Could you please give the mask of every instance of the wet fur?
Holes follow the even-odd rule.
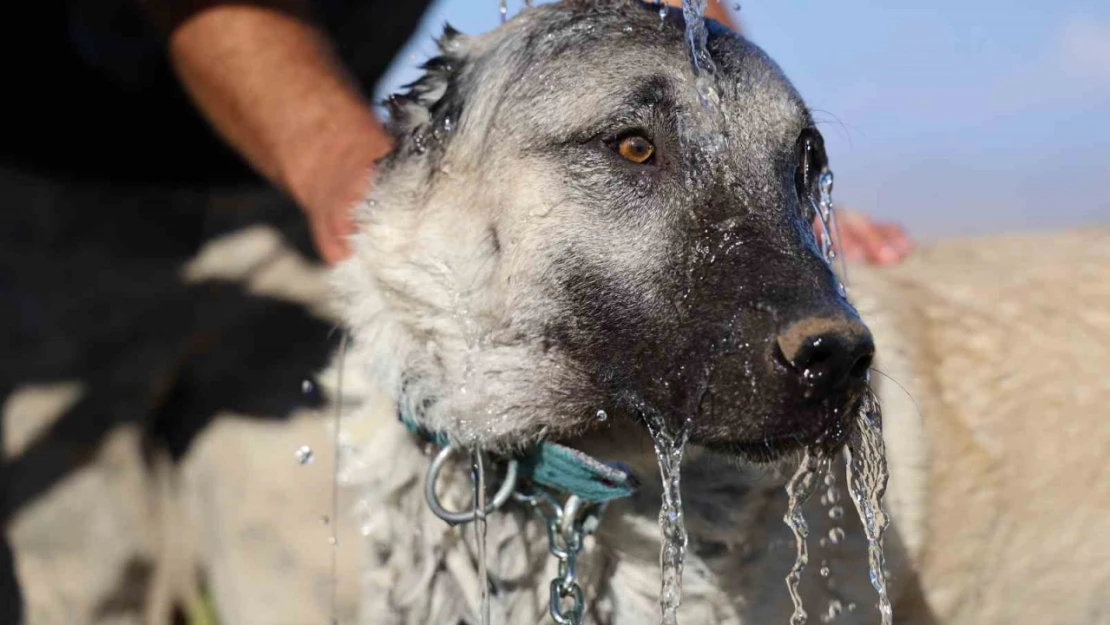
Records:
[[[685,467],[684,494],[692,543],[684,583],[683,622],[725,624],[786,622],[790,611],[783,582],[794,553],[781,517],[785,504],[780,487],[789,461],[764,465],[779,427],[799,438],[812,437],[789,404],[773,407],[789,391],[768,381],[751,358],[750,390],[729,387],[718,400],[736,412],[702,411],[700,390],[728,385],[692,366],[688,356],[722,338],[711,321],[736,304],[718,295],[744,288],[782,310],[828,306],[831,279],[812,246],[803,211],[784,194],[776,177],[786,142],[809,124],[804,106],[770,61],[751,45],[717,31],[710,42],[724,75],[744,77],[718,86],[743,118],[730,120],[745,148],[724,164],[711,152],[696,150],[681,157],[720,174],[696,204],[682,202],[689,189],[676,183],[662,201],[699,214],[693,220],[655,218],[648,183],[630,170],[616,183],[590,154],[568,165],[558,150],[581,140],[574,130],[606,121],[584,117],[609,108],[615,85],[628,85],[628,71],[650,66],[677,85],[693,83],[676,23],[663,24],[635,3],[571,3],[528,10],[490,35],[470,38],[448,32],[424,79],[390,104],[399,148],[383,165],[370,196],[357,212],[360,223],[353,256],[333,276],[352,338],[347,373],[370,385],[353,410],[347,482],[363,491],[369,550],[363,581],[363,623],[476,622],[477,581],[471,533],[447,527],[427,510],[420,490],[428,459],[396,417],[399,411],[463,444],[502,453],[539,439],[564,439],[593,454],[628,461],[646,483],[638,497],[612,505],[597,536],[589,540],[580,570],[588,599],[588,622],[640,624],[658,619],[658,493],[650,446],[634,415],[653,406],[717,416],[702,423]],[[888,543],[897,619],[926,624],[941,616],[981,621],[929,575],[928,545],[944,540],[929,506],[938,483],[932,449],[967,442],[926,428],[915,402],[937,391],[931,376],[930,341],[913,321],[916,298],[895,314],[888,302],[900,298],[897,277],[887,282],[864,271],[857,292],[880,349],[875,386],[887,411],[885,435],[891,458],[890,506],[897,526]],[[491,518],[489,559],[495,582],[494,623],[534,623],[546,619],[548,582],[555,572],[537,523],[511,511]],[[857,606],[841,622],[877,620],[858,527],[849,509],[846,542],[814,552],[811,568],[826,558],[834,569],[835,591],[812,579],[802,586],[813,621],[832,599]],[[695,238],[736,228],[728,213],[741,206],[748,220],[739,237],[760,250],[752,257],[724,254],[735,279],[704,271]],[[743,335],[757,355],[772,331],[766,320],[752,312]],[[622,95],[627,101],[682,97],[649,80]],[[470,494],[460,472],[443,487],[447,502],[461,508]],[[705,305],[669,316],[677,283]],[[809,508],[813,537],[825,535],[833,524],[815,500]],[[633,228],[613,228],[612,206],[624,202]],[[638,64],[624,63],[612,46],[637,48]],[[613,415],[603,428],[592,417],[600,406]],[[744,460],[729,459],[708,449],[743,451]],[[663,390],[657,380],[674,379],[680,390]],[[563,91],[569,80],[593,90]],[[599,370],[625,372],[615,378],[599,378]],[[765,456],[744,445],[767,445]]]
[[[714,25],[712,46],[723,76],[743,75],[744,82],[719,81],[734,139],[746,147],[733,153],[703,149],[713,124],[696,101],[678,17],[664,22],[638,2],[615,2],[608,6],[568,3],[526,11],[492,34],[471,38],[447,31],[425,77],[390,103],[398,149],[384,162],[369,199],[359,207],[354,256],[334,274],[352,340],[346,366],[374,383],[382,394],[361,410],[363,439],[351,481],[365,487],[372,528],[365,622],[449,622],[474,618],[477,589],[472,542],[428,513],[419,490],[427,459],[395,417],[398,411],[462,444],[499,453],[544,437],[575,441],[583,449],[628,462],[649,482],[636,499],[612,505],[580,566],[594,623],[641,623],[656,617],[658,588],[657,490],[653,455],[634,414],[655,404],[687,414],[698,412],[707,388],[726,388],[686,354],[714,351],[714,341],[751,342],[755,354],[772,340],[771,318],[836,299],[832,276],[818,255],[792,184],[796,136],[811,123],[804,106],[774,65],[754,46]],[[732,623],[782,611],[781,599],[746,604],[753,586],[781,586],[782,573],[753,576],[758,549],[734,530],[765,519],[780,498],[761,484],[781,484],[781,465],[736,467],[722,455],[693,449],[687,464],[691,526],[699,531],[686,573],[683,614],[693,622]],[[514,512],[491,520],[491,567],[503,588],[494,602],[495,622],[531,623],[544,618],[553,565],[536,525]],[[613,106],[629,104],[660,113],[683,111],[686,137],[656,136],[678,179],[661,178],[662,196],[654,196],[647,174],[580,147],[620,122],[606,119]],[[731,436],[753,436],[749,460],[760,460],[764,422],[728,424],[738,406],[703,419],[696,437],[729,449]],[[793,418],[786,406],[760,408],[758,402],[775,398],[753,379],[734,393],[756,413]],[[767,301],[774,315],[756,307],[740,315],[722,293],[746,290]],[[469,496],[464,484],[447,485],[445,496],[459,506]],[[712,262],[701,238],[718,246],[722,272],[707,271]],[[740,318],[753,327],[741,334],[711,335]],[[635,50],[634,61],[613,59],[612,44]],[[721,173],[699,181],[684,173],[698,167]],[[599,431],[593,414],[602,406],[613,416]],[[659,389],[664,378],[686,387],[672,395]],[[752,377],[760,366],[749,357],[738,365]],[[573,83],[593,86],[564,94],[558,87]],[[663,119],[655,128],[673,129],[674,119]],[[750,551],[741,570],[735,552]]]

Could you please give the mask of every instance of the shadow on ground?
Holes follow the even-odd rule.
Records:
[[[262,188],[242,188],[208,192],[146,188],[110,191],[83,183],[57,183],[34,175],[0,169],[0,328],[5,328],[0,346],[0,407],[23,387],[75,382],[82,390],[79,398],[51,423],[30,434],[14,453],[7,419],[0,419],[0,515],[4,529],[25,507],[50,496],[53,489],[91,461],[108,435],[122,426],[137,426],[149,450],[164,450],[176,461],[188,450],[191,442],[219,414],[228,412],[282,420],[298,408],[320,405],[320,396],[302,393],[301,381],[325,365],[339,335],[332,326],[296,302],[249,293],[242,282],[218,279],[187,282],[181,269],[208,241],[254,224],[268,224],[280,231],[285,243],[316,262],[300,213],[278,194]],[[20,623],[22,603],[6,529],[0,542],[0,623]],[[126,602],[128,589],[121,588],[120,602]]]

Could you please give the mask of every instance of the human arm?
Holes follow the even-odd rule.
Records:
[[[349,209],[364,193],[374,161],[389,151],[392,141],[342,66],[326,34],[309,19],[311,5],[305,0],[280,0],[251,4],[239,4],[205,1],[145,0],[148,9],[168,33],[169,59],[183,86],[214,128],[264,177],[288,194],[306,213],[317,249],[327,262],[336,262],[347,255],[347,237],[353,228]]]

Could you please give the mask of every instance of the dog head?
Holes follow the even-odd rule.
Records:
[[[775,64],[756,45],[712,22],[707,44],[716,72],[694,72],[678,10],[663,18],[652,7],[630,0],[605,3],[568,2],[529,9],[493,32],[474,38],[447,31],[423,79],[389,102],[398,148],[382,162],[372,194],[359,210],[354,256],[339,268],[337,280],[355,345],[351,363],[394,392],[402,410],[424,425],[470,445],[509,446],[546,438],[570,438],[596,427],[613,427],[655,414],[686,428],[693,443],[755,457],[772,456],[802,444],[839,444],[848,421],[844,416],[862,395],[872,348],[869,333],[844,298],[809,229],[818,173],[826,166],[822,142],[803,102]]]

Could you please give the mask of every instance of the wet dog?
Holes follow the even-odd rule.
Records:
[[[783,581],[795,552],[782,521],[784,476],[803,448],[835,452],[852,432],[852,416],[868,387],[875,340],[843,295],[808,226],[826,156],[807,106],[773,62],[757,46],[711,23],[706,46],[715,69],[695,71],[677,11],[663,18],[640,2],[566,2],[527,10],[497,30],[474,38],[448,31],[424,78],[390,103],[398,149],[385,161],[359,216],[354,255],[335,274],[352,340],[345,362],[350,376],[367,385],[350,475],[365,487],[370,554],[363,593],[366,623],[477,622],[479,589],[489,583],[494,622],[533,623],[546,618],[555,561],[547,555],[547,536],[526,511],[508,506],[488,519],[489,580],[479,578],[472,535],[446,525],[426,507],[421,483],[429,461],[411,429],[504,459],[545,440],[568,445],[594,458],[623,461],[644,483],[636,496],[611,503],[577,563],[587,623],[645,623],[659,618],[658,472],[646,423],[689,439],[683,489],[690,539],[682,616],[689,623],[786,623],[792,610]],[[1031,615],[1056,622],[1108,618],[1096,591],[1108,575],[1105,540],[1082,545],[1106,489],[1085,504],[1078,487],[1053,487],[1053,507],[1093,515],[1050,543],[1073,554],[1055,561],[1097,571],[1098,584],[1036,572],[1048,555],[1029,532],[1008,533],[995,505],[1014,501],[1000,490],[1010,461],[1049,463],[1057,452],[1076,459],[1073,476],[1094,469],[1087,456],[1110,432],[1089,417],[1107,404],[1106,386],[1055,387],[1050,413],[1031,410],[1042,397],[988,373],[1010,371],[1036,355],[983,344],[985,328],[967,329],[968,316],[1023,318],[1026,298],[1003,310],[982,297],[961,298],[961,276],[951,273],[947,298],[905,276],[912,264],[887,276],[860,276],[859,301],[879,295],[865,316],[883,328],[879,368],[922,399],[926,424],[893,384],[875,382],[889,408],[886,436],[893,464],[890,504],[899,532],[888,539],[896,609],[902,622],[1011,622]],[[811,613],[858,622],[877,620],[858,523],[847,520],[843,490],[833,485],[809,506],[815,574],[801,588]],[[1043,464],[1021,469],[1028,500],[1019,516],[1031,521],[1040,500]],[[465,508],[472,490],[462,470],[442,479],[443,500]],[[1106,268],[1083,256],[1088,291],[1105,299]],[[1074,311],[1075,331],[1106,331],[1106,315]],[[1024,345],[1047,329],[985,324]],[[1037,590],[1010,604],[1000,599],[1021,589],[1020,578]],[[1016,294],[1034,286],[1008,265]],[[1057,444],[1056,428],[1077,432],[1077,440]],[[1063,353],[1059,366],[1075,372],[1071,352]],[[990,605],[969,605],[969,597],[996,597]],[[983,408],[971,426],[964,409]],[[1076,606],[1057,606],[1060,596],[1075,597]]]

